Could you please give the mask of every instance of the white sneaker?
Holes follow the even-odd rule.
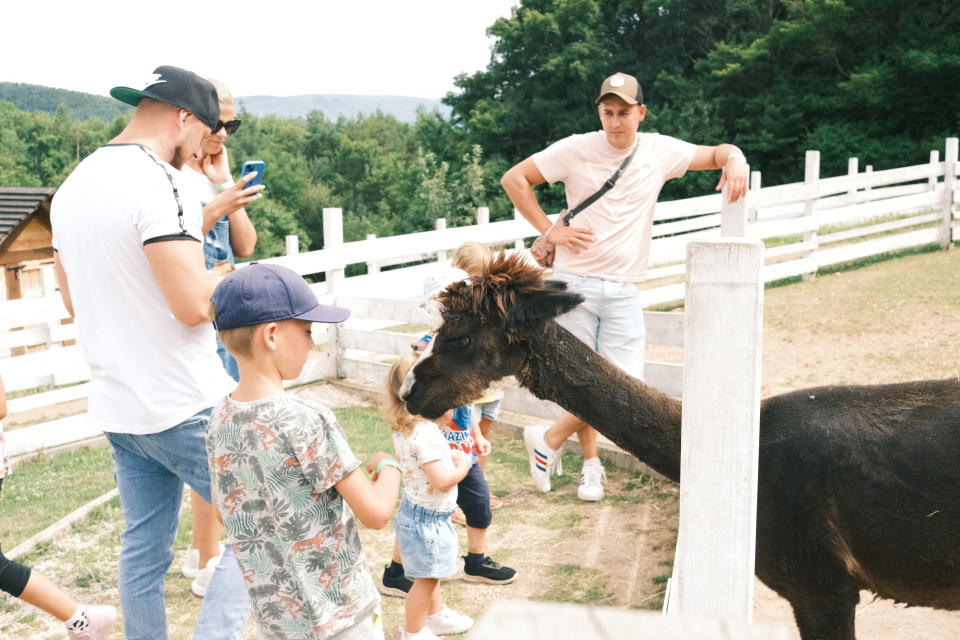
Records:
[[[199,550],[191,546],[187,551],[184,563],[181,566],[181,572],[184,577],[194,579],[192,578],[197,578],[201,571],[199,564]],[[222,542],[219,546],[221,557],[224,549]]]
[[[67,627],[67,637],[71,640],[106,640],[112,633],[117,616],[117,612],[114,606],[103,606],[85,605],[84,610],[84,617],[79,620],[72,625]]]
[[[535,425],[524,427],[524,439],[530,462],[531,475],[538,492],[549,492],[551,488],[550,475],[555,471],[557,475],[562,475],[562,466],[560,458],[562,446],[554,451],[545,442],[545,434],[548,429],[548,425]]]
[[[429,626],[426,626],[417,633],[409,633],[402,627],[399,628],[401,635],[401,640],[439,640],[439,637],[434,632],[430,630]]]
[[[199,597],[204,597],[217,565],[222,556],[218,556],[210,559],[204,569],[199,572],[197,576],[193,581],[191,585],[192,592]]]
[[[181,566],[181,572],[184,577],[193,579],[197,577],[201,571],[199,567],[199,550],[191,546],[188,549],[184,562]]]
[[[474,624],[474,620],[465,614],[461,614],[443,605],[441,611],[435,614],[428,616],[426,620],[426,628],[438,636],[450,634],[458,634],[463,633],[470,629]]]
[[[598,501],[603,499],[604,495],[604,490],[602,485],[607,482],[604,468],[597,458],[585,461],[582,470],[580,482],[577,492],[578,497],[584,501]]]

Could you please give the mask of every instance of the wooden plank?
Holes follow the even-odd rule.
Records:
[[[685,293],[685,286],[682,282],[678,284],[669,285],[652,289],[640,291],[639,296],[642,307],[648,307],[653,305],[676,301],[684,299]]]
[[[778,237],[796,234],[808,233],[819,228],[819,223],[816,216],[804,216],[773,221],[762,221],[752,225],[748,230],[749,237],[754,238],[765,238]]]
[[[8,412],[12,414],[37,408],[50,406],[60,403],[88,397],[90,385],[86,384],[72,386],[14,399],[8,400],[7,405]]]
[[[681,313],[644,311],[644,321],[646,332],[646,344],[683,347],[683,343],[685,314]]]
[[[9,455],[13,457],[19,455],[95,437],[103,433],[102,429],[90,425],[87,413],[51,421],[10,431],[5,434]]]
[[[816,241],[802,242],[771,248],[765,250],[765,257],[769,259],[780,256],[812,251],[817,249],[822,243],[822,237]]]
[[[390,364],[354,359],[345,357],[341,359],[341,370],[345,377],[361,380],[378,384],[383,384],[389,371]]]
[[[666,363],[651,361],[644,362],[644,378],[646,383],[664,393],[673,397],[681,398],[683,394],[683,365],[675,363]]]
[[[936,207],[942,200],[942,192],[927,192],[896,198],[868,202],[833,210],[820,216],[821,225],[830,224],[834,225],[854,223],[858,221],[868,221],[874,218],[896,213],[906,213]]]
[[[420,336],[419,334],[407,334],[392,332],[343,329],[340,334],[341,346],[346,349],[350,349],[387,354],[396,356],[405,355],[411,352],[411,343],[417,340]]]
[[[792,640],[793,632],[783,625],[758,625],[697,618],[685,619],[665,618],[658,613],[606,607],[598,607],[561,603],[498,600],[493,602],[479,618],[469,634],[470,640],[502,640],[507,639],[542,640],[599,640],[620,639],[641,640]]]
[[[857,243],[831,249],[820,249],[815,257],[819,266],[829,265],[915,246],[938,242],[940,229],[936,228],[930,228]]]
[[[659,221],[718,213],[721,209],[721,194],[711,194],[692,198],[657,203],[655,209],[654,220]]]
[[[653,237],[664,237],[679,233],[685,233],[691,231],[706,229],[710,229],[721,226],[721,216],[719,212],[715,214],[705,215],[659,224],[655,224],[652,229]]]
[[[844,175],[820,180],[820,196],[826,196],[849,191],[915,181],[924,180],[945,174],[943,163],[924,163],[917,165],[867,173],[861,173],[854,176]]]
[[[320,357],[308,359],[300,375],[297,379],[290,381],[284,381],[284,387],[286,388],[326,379],[337,377],[336,361],[335,358],[328,355]]]
[[[763,277],[765,282],[770,282],[786,278],[798,276],[809,272],[818,265],[814,257],[809,258],[804,258],[772,264],[766,265],[763,271]]]
[[[677,601],[670,606],[680,616],[706,616],[732,621],[751,622],[753,609],[754,563],[759,443],[761,342],[763,298],[763,244],[757,240],[729,239],[722,241],[692,243],[688,249],[688,282],[684,360],[684,402],[682,422],[680,508],[680,523],[675,570]]]
[[[352,316],[364,318],[375,318],[391,320],[401,323],[426,323],[426,315],[420,308],[420,300],[388,298],[360,298],[341,295],[337,297],[337,305],[351,309]]]
[[[935,213],[918,216],[915,216],[885,223],[877,224],[819,236],[821,246],[826,244],[899,229],[903,228],[936,221],[940,219],[940,213]],[[768,249],[767,257],[771,256],[772,252]]]

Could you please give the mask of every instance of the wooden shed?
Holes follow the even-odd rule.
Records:
[[[42,285],[41,266],[53,263],[52,232],[50,218],[50,205],[57,188],[49,187],[34,188],[12,187],[0,187],[0,266],[4,271],[6,300],[10,300],[40,295]]]

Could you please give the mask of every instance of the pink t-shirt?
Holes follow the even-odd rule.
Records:
[[[621,282],[639,282],[645,278],[649,260],[654,210],[661,188],[668,179],[683,177],[694,155],[695,145],[655,133],[637,133],[639,145],[635,156],[614,187],[593,204],[573,218],[571,226],[593,229],[597,240],[577,256],[564,247],[558,247],[554,267],[568,273]],[[617,149],[609,144],[603,131],[566,137],[533,156],[534,162],[547,182],[564,182],[568,211],[596,192],[610,178],[632,149]]]

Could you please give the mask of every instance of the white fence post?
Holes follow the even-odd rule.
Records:
[[[747,233],[748,209],[748,200],[751,196],[749,189],[746,194],[734,203],[728,202],[727,196],[729,185],[725,185],[721,195],[721,237],[745,237]],[[747,170],[749,176],[749,164]]]
[[[370,261],[366,263],[367,265],[367,274],[375,274],[380,272],[380,268],[379,263]],[[366,234],[366,240],[376,240],[376,234]]]
[[[324,249],[335,251],[343,245],[343,232],[342,209],[338,208],[323,208]],[[345,275],[345,261],[342,257],[337,262],[335,268],[328,269],[325,273],[328,294],[334,294],[334,303],[336,303],[336,297],[341,291]],[[333,358],[338,379],[344,377],[342,367],[342,354],[340,346],[340,324],[335,324],[330,326],[330,337],[328,342],[329,356]]]
[[[477,225],[484,225],[489,223],[489,207],[479,207],[477,210]]]
[[[286,255],[288,256],[299,255],[299,239],[297,235],[286,235],[285,238],[285,243]]]
[[[761,188],[762,177],[760,171],[752,171],[750,174],[750,184],[749,189],[753,192],[758,192]],[[758,222],[758,207],[754,204],[755,200],[751,198],[751,202],[748,208],[748,224]]]
[[[944,178],[943,215],[940,240],[941,250],[947,250],[953,247],[952,232],[954,203],[954,191],[957,187],[958,142],[958,138],[952,137],[946,139],[946,147],[944,161]]]
[[[680,522],[675,571],[676,586],[669,610],[681,616],[701,616],[748,622],[752,619],[758,464],[764,246],[761,240],[728,239],[690,242],[687,247],[681,463]]]
[[[929,163],[933,166],[935,172],[935,167],[939,164],[939,150],[931,150]],[[938,177],[935,173],[928,180],[928,191],[936,191],[938,184]]]
[[[861,201],[868,202],[871,200],[871,195],[872,186],[868,183],[864,190],[864,195]],[[865,173],[872,174],[873,170],[873,166],[868,164],[865,168]]]
[[[848,158],[848,176],[851,178],[855,178],[858,174],[858,158]],[[848,191],[849,204],[856,204],[857,200],[858,190],[855,186],[852,186]]]
[[[53,265],[45,265],[41,267],[41,295],[45,297],[56,296],[58,286]],[[53,340],[54,334],[60,325],[60,321],[55,319],[46,321],[45,326],[46,338],[45,343],[48,350],[60,348],[62,343]]]
[[[446,218],[437,218],[435,224],[435,229],[438,231],[442,231],[446,229]],[[442,250],[437,252],[437,260],[440,262],[447,260],[447,250]]]
[[[818,229],[818,218],[816,213],[819,196],[819,191],[816,187],[819,180],[820,168],[820,152],[807,150],[805,161],[805,184],[813,191],[804,202],[804,217],[808,219],[808,229],[803,231],[802,241],[817,243]],[[816,268],[801,275],[803,281],[813,281],[816,276]],[[811,258],[815,256],[816,246],[801,253],[803,258]]]

